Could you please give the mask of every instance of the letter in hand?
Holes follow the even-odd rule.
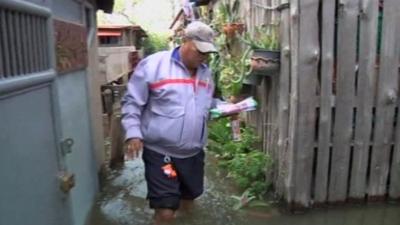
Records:
[[[143,148],[143,143],[141,139],[137,138],[133,138],[126,141],[125,159],[128,160],[132,160],[138,157],[140,152]]]

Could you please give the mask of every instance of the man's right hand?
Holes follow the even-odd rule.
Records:
[[[137,158],[139,155],[140,151],[142,151],[143,147],[143,143],[141,139],[137,138],[131,138],[133,139],[129,139],[126,143],[126,149],[125,153],[126,159],[131,160]]]

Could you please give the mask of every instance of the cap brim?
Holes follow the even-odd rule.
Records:
[[[214,44],[207,42],[199,41],[197,40],[193,40],[193,42],[198,50],[203,53],[210,53],[217,52],[217,50],[215,46],[214,45]]]

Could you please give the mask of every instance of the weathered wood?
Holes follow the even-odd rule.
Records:
[[[260,91],[262,102],[260,118],[261,124],[261,133],[263,140],[263,147],[264,151],[268,151],[269,149],[268,148],[270,140],[269,133],[270,135],[269,125],[268,127],[268,122],[270,114],[269,104],[271,89],[271,85],[266,79],[263,80],[263,85],[261,86]]]
[[[111,123],[110,128],[111,126],[110,133],[111,142],[110,163],[109,161],[110,168],[114,168],[117,166],[122,164],[124,160],[124,154],[123,150],[124,144],[123,139],[123,130],[121,122],[120,108],[119,108],[115,106],[120,104],[115,104],[114,107],[114,112],[112,116]]]
[[[264,78],[261,85],[257,87],[257,94],[255,95],[259,96],[260,106],[260,110],[258,115],[257,116],[257,125],[258,131],[257,129],[258,134],[262,139],[262,147],[265,148],[267,140],[267,138],[265,130],[264,131],[267,115],[266,116],[267,105],[267,101],[268,97],[266,91],[267,93],[267,84]]]
[[[284,195],[284,179],[287,174],[288,162],[288,144],[288,134],[289,112],[289,96],[290,74],[290,23],[289,19],[290,15],[290,10],[284,10],[281,14],[281,24],[280,28],[281,46],[281,65],[279,77],[279,92],[278,96],[279,100],[278,113],[278,129],[279,129],[277,146],[278,154],[278,177],[276,183],[277,190],[280,195]],[[282,0],[282,4],[288,3],[288,0]]]
[[[131,72],[132,68],[132,63],[129,58],[129,55],[136,51],[136,48],[133,46],[127,46],[125,47],[102,47],[98,48],[100,61],[99,66],[99,75],[101,78],[102,84],[111,83],[109,82],[115,81]]]
[[[398,110],[396,125],[396,133],[395,144],[392,161],[390,182],[389,195],[390,198],[400,200],[400,119],[399,112]],[[397,32],[396,45],[395,49],[397,49],[396,55],[400,58],[400,23],[397,23]],[[400,20],[400,15],[399,13],[398,12],[396,22]],[[400,101],[396,101],[398,102],[397,107],[399,111],[400,108]],[[399,6],[400,2],[396,5],[397,9],[397,13],[398,11],[399,12]],[[400,64],[399,69],[398,73],[400,78]]]
[[[316,87],[320,51],[319,46],[319,30],[318,32],[319,23],[318,12],[319,4],[319,0],[312,0],[308,1],[299,1],[300,12],[300,25],[298,57],[299,61],[298,74],[300,78],[298,82],[299,105],[298,106],[298,126],[296,130],[297,141],[296,148],[297,153],[295,159],[295,179],[296,191],[295,202],[306,207],[310,206],[311,202],[311,186],[313,173],[312,171],[313,167],[315,127],[316,120],[315,115]]]
[[[111,116],[113,112],[113,102],[112,97],[113,99],[112,92],[110,89],[107,89],[102,92],[104,103],[104,108],[106,113],[109,117],[109,120],[111,120]]]
[[[255,17],[255,8],[253,2],[256,0],[249,0],[249,6],[250,12],[249,25],[248,30],[252,33],[254,31]]]
[[[375,88],[375,81],[376,77],[375,73],[376,53],[376,40],[378,13],[378,1],[373,1],[363,0],[361,3],[360,28],[359,67],[357,86],[357,95],[356,100],[357,112],[355,130],[355,135],[353,156],[349,194],[349,198],[354,199],[363,200],[365,196],[366,192],[367,171],[371,132],[372,126],[372,113]]]
[[[273,93],[271,96],[271,101],[270,107],[272,107],[271,110],[271,115],[268,122],[271,134],[270,139],[271,137],[269,148],[269,152],[272,154],[274,161],[278,161],[279,151],[278,144],[279,130],[278,123],[279,125],[278,119],[279,111],[278,113],[279,107],[278,108],[279,103],[279,99],[278,95],[279,85],[280,79],[278,74],[272,78]],[[275,164],[274,165],[274,169],[272,173],[273,175],[273,180],[276,180],[278,175],[278,168],[279,164],[277,163]]]
[[[321,43],[321,65],[320,80],[321,84],[320,89],[320,108],[319,121],[318,146],[315,185],[315,190],[314,199],[316,203],[322,203],[326,202],[328,191],[329,163],[331,140],[331,115],[332,111],[331,100],[333,96],[332,89],[332,84],[334,73],[334,47],[335,25],[335,11],[336,9],[334,1],[324,1],[322,4],[322,18],[321,16],[322,23],[321,32],[322,36]]]
[[[400,117],[398,114],[396,124],[397,125],[396,130],[395,143],[392,162],[391,169],[390,183],[389,192],[389,196],[390,198],[400,200]],[[398,104],[397,107],[400,108],[400,104]]]
[[[358,0],[344,0],[339,2],[338,17],[337,52],[337,69],[336,92],[336,106],[332,155],[331,162],[331,170],[329,188],[329,194],[328,199],[332,202],[342,202],[346,200],[347,194],[347,188],[350,157],[350,143],[352,138],[353,120],[354,93],[356,52],[357,19],[359,10],[358,5]]]
[[[290,40],[291,50],[290,61],[291,61],[290,94],[289,124],[288,127],[289,131],[288,146],[288,172],[287,177],[285,181],[287,201],[290,205],[293,205],[295,200],[295,169],[296,147],[297,139],[296,135],[298,115],[298,91],[299,73],[298,69],[299,35],[299,4],[298,0],[290,0]]]
[[[400,46],[397,45],[398,39],[398,34],[397,25],[399,17],[397,15],[400,9],[398,0],[385,0],[384,8],[382,38],[380,57],[380,69],[378,79],[378,92],[377,105],[374,135],[374,141],[371,159],[371,166],[368,193],[370,199],[381,199],[386,193],[389,168],[391,145],[393,134],[393,121],[398,92],[398,67],[399,59],[398,50]]]

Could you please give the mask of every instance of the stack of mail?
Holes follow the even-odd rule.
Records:
[[[217,104],[216,108],[214,108],[210,110],[212,119],[224,116],[235,114],[246,111],[250,111],[255,110],[257,106],[257,103],[252,96],[247,98],[239,102],[234,104],[230,103],[227,103]]]

